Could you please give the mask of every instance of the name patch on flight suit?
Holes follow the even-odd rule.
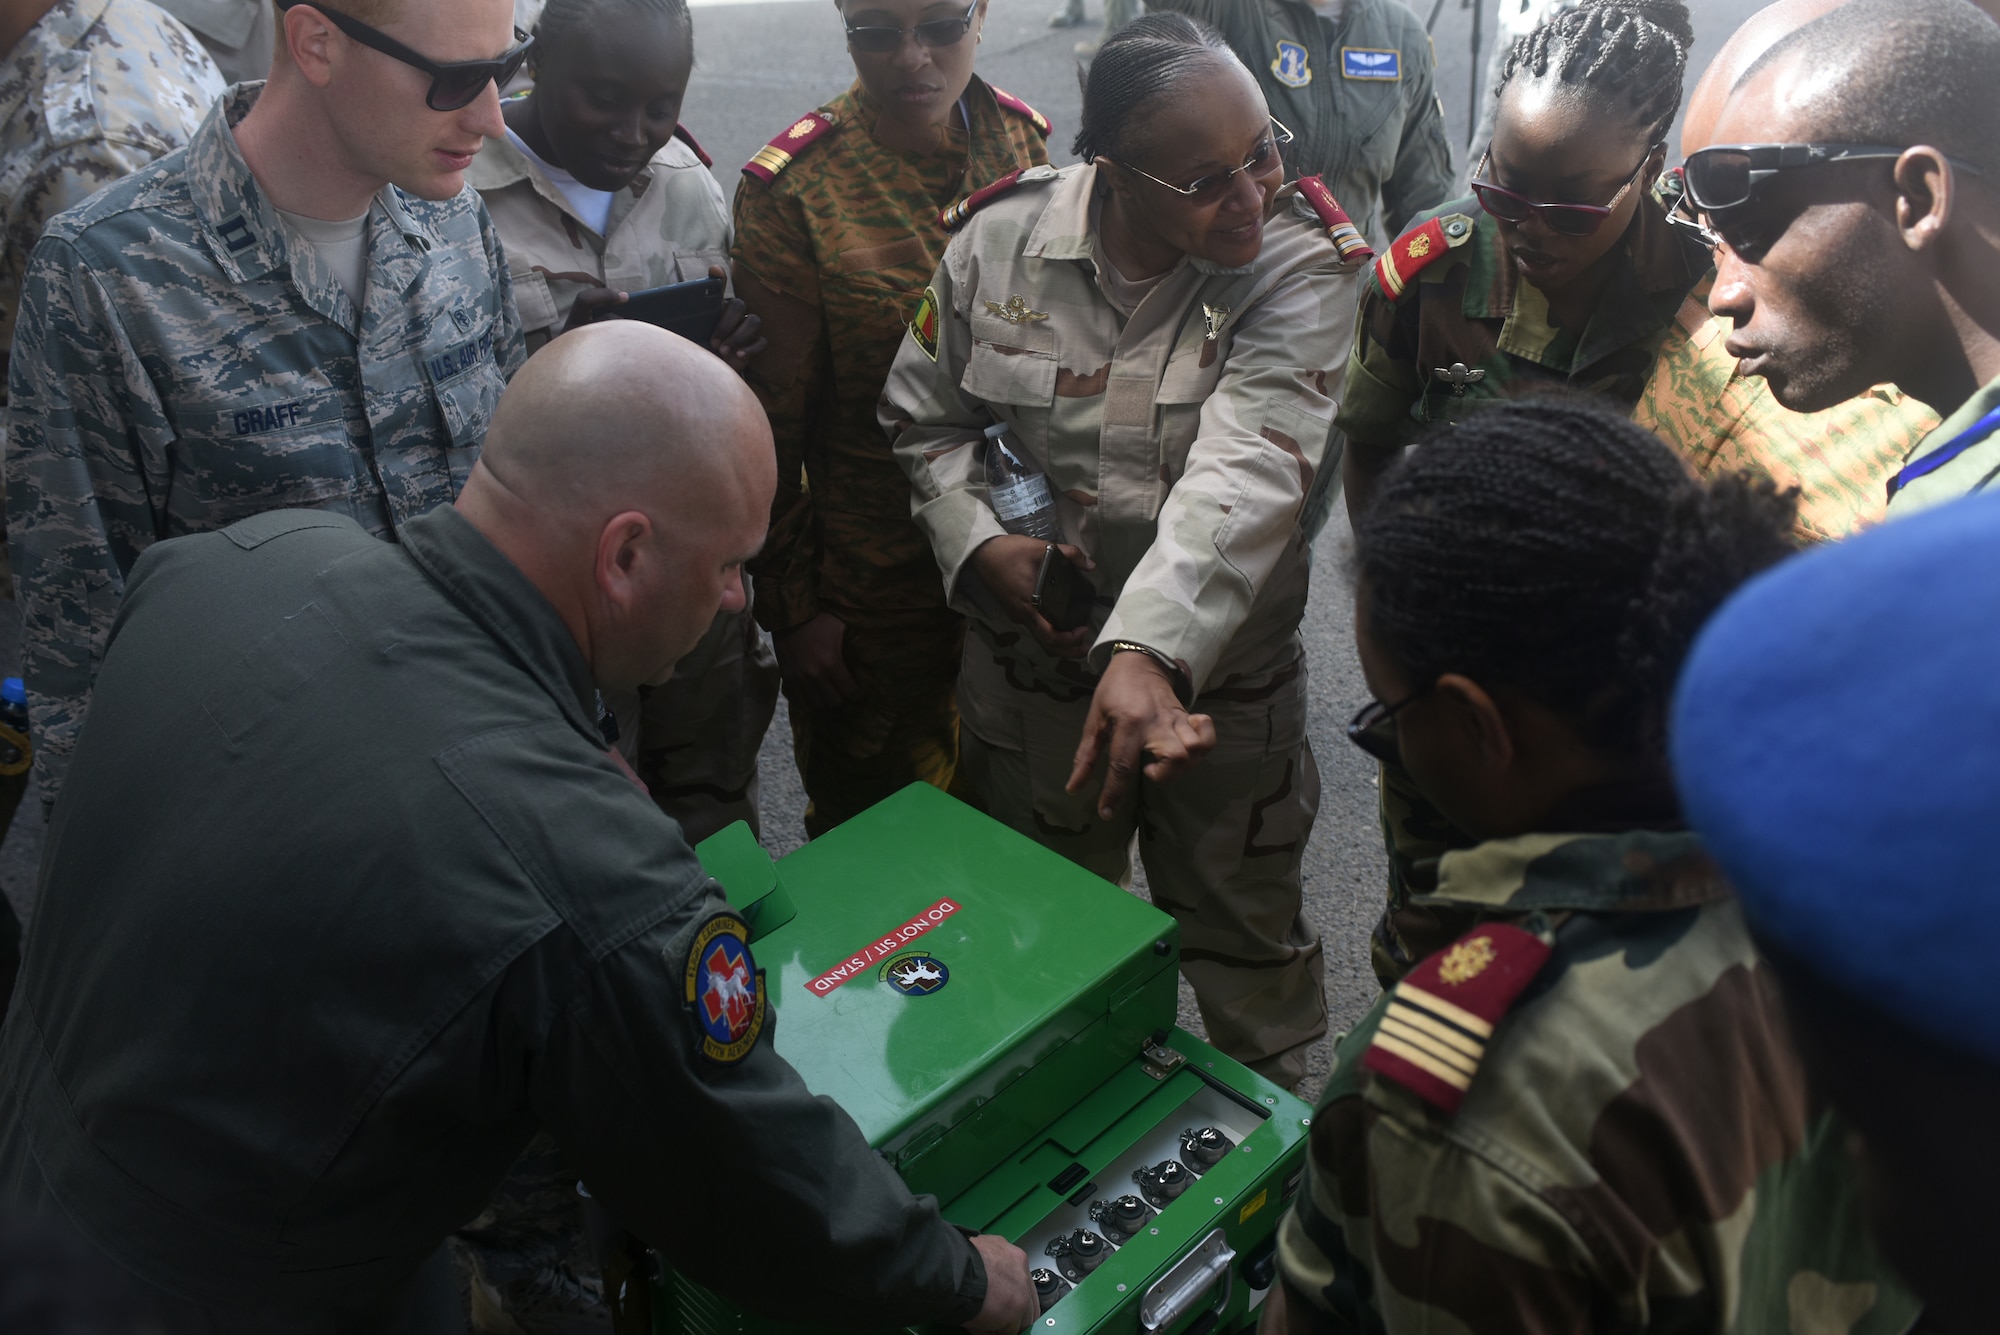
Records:
[[[1293,88],[1305,87],[1310,83],[1313,76],[1308,64],[1308,52],[1302,44],[1288,40],[1279,40],[1276,44],[1276,57],[1270,64],[1271,73],[1280,83]]]
[[[1349,79],[1391,81],[1400,80],[1400,51],[1394,50],[1342,47],[1342,76]]]
[[[748,930],[741,918],[723,911],[710,917],[697,930],[687,952],[683,999],[695,1023],[700,1051],[705,1058],[718,1064],[736,1064],[749,1055],[762,1032],[767,1016],[767,997],[764,973],[756,967],[747,942]]]
[[[490,328],[478,337],[448,348],[429,357],[426,362],[427,369],[434,383],[450,379],[485,361],[493,360],[493,335]]]
[[[233,414],[232,423],[235,436],[254,435],[289,429],[299,424],[303,405],[299,400],[237,410]]]

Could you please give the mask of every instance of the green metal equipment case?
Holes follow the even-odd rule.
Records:
[[[1275,1226],[1302,1180],[1310,1107],[1176,1027],[1178,928],[1166,914],[928,786],[914,785],[774,864],[739,823],[696,850],[746,919],[767,986],[774,1043],[814,1091],[838,1101],[915,1192],[935,1194],[952,1223],[1008,1237],[1029,1252],[1046,1305],[1035,1335],[1204,1335],[1245,1325],[1271,1279]],[[658,1335],[776,1335],[801,1328],[758,1318],[669,1270],[653,1284],[653,1326]],[[774,1257],[771,1283],[783,1284],[783,1259]]]

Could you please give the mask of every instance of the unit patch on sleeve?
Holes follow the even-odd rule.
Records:
[[[1276,57],[1270,64],[1271,73],[1280,83],[1288,87],[1299,88],[1307,86],[1312,81],[1313,73],[1309,67],[1307,49],[1299,43],[1288,40],[1279,40],[1276,44]]]
[[[1350,79],[1384,81],[1400,80],[1400,52],[1395,50],[1342,47],[1342,77]]]
[[[937,358],[939,334],[939,304],[934,290],[927,286],[913,315],[909,326],[911,337],[925,354],[934,362]]]
[[[1552,948],[1534,934],[1506,924],[1491,924],[1475,929],[1444,950],[1425,959],[1397,985],[1363,1063],[1364,1068],[1405,1087],[1445,1113],[1455,1113],[1468,1092],[1498,1022],[1538,974]]]
[[[702,1056],[718,1064],[736,1064],[749,1055],[763,1031],[767,1016],[767,997],[764,974],[756,966],[747,942],[748,928],[734,913],[720,912],[707,919],[695,933],[686,957],[684,1001],[695,1023]]]

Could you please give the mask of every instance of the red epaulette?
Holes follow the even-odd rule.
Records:
[[[1039,134],[1046,140],[1052,132],[1052,124],[1047,117],[1022,100],[988,83],[989,89],[999,106],[1030,121]]]
[[[1380,290],[1392,301],[1399,299],[1408,285],[1422,270],[1449,250],[1465,244],[1472,236],[1474,225],[1472,218],[1462,214],[1451,214],[1433,218],[1401,236],[1376,261],[1374,272]]]
[[[1297,183],[1299,194],[1311,207],[1335,245],[1342,259],[1351,262],[1356,267],[1367,260],[1375,258],[1375,254],[1320,176],[1315,175],[1300,178]]]
[[[768,184],[795,159],[799,153],[820,139],[836,125],[835,119],[823,112],[816,111],[803,117],[771,140],[742,168],[742,172]]]
[[[1447,1114],[1456,1113],[1476,1074],[1496,1024],[1539,973],[1552,948],[1535,934],[1504,924],[1488,924],[1464,935],[1449,947],[1423,961],[1397,984],[1362,1066],[1406,1088]]]
[[[688,130],[682,125],[677,124],[673,133],[673,137],[682,141],[691,149],[704,167],[712,167],[713,163],[711,157],[704,150]]]
[[[939,212],[937,221],[947,232],[954,232],[986,204],[1017,187],[1024,180],[1055,179],[1057,172],[1052,168],[1015,169]]]

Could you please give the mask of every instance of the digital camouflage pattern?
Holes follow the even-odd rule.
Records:
[[[11,547],[25,617],[24,664],[43,798],[52,802],[84,717],[99,658],[134,560],[153,542],[279,508],[312,508],[350,515],[376,536],[390,537],[413,516],[454,499],[477,457],[491,411],[524,352],[497,237],[475,192],[432,203],[385,186],[370,215],[367,309],[357,310],[314,247],[293,236],[253,181],[231,129],[253,105],[262,85],[236,85],[213,107],[188,147],[119,182],[52,223],[30,258],[10,382],[10,439],[5,468]]]
[[[1632,417],[1675,447],[1704,478],[1739,471],[1799,489],[1798,532],[1809,541],[1836,540],[1882,520],[1887,508],[1887,482],[1939,419],[1927,405],[1886,384],[1828,410],[1801,415],[1780,406],[1763,378],[1737,374],[1738,359],[1725,348],[1731,322],[1712,315],[1706,306],[1712,273],[1684,301]]]
[[[1929,466],[1929,470],[1899,486],[1889,500],[1889,515],[1898,518],[1965,495],[1986,491],[2000,473],[2000,424],[1988,427],[1983,435],[1974,432],[1961,451],[1940,465],[1933,456],[2000,409],[2000,378],[1987,384],[1919,443],[1906,462],[1913,472]]]
[[[1343,260],[1320,218],[1294,187],[1280,194],[1255,264],[1230,271],[1190,257],[1168,272],[1127,317],[1101,289],[1091,208],[1096,168],[1030,169],[1012,191],[987,203],[952,241],[924,299],[936,308],[934,342],[911,326],[883,394],[882,418],[915,491],[917,520],[936,551],[932,578],[972,618],[958,686],[969,772],[989,811],[1018,830],[1112,879],[1121,879],[1135,829],[1156,901],[1181,921],[1186,972],[1225,1052],[1288,1084],[1304,1076],[1304,1050],[1325,1028],[1319,941],[1299,916],[1299,862],[1317,803],[1318,779],[1304,733],[1304,664],[1297,632],[1308,592],[1309,548],[1301,513],[1319,472],[1339,467],[1332,431],[1346,328],[1329,313],[1351,310],[1356,260]],[[1003,531],[988,502],[979,442],[985,425],[1004,420],[1026,463],[1050,477],[1063,535],[1094,559],[1096,641],[1087,660],[1055,659],[1003,615],[988,612],[961,577],[975,548]],[[1164,786],[1145,782],[1110,823],[1062,789],[1097,679],[1119,639],[1144,644],[1185,669],[1197,709],[1212,712],[1229,739],[1190,773]]]
[[[1442,205],[1453,193],[1451,150],[1434,81],[1435,60],[1430,37],[1416,13],[1396,0],[1345,0],[1338,22],[1330,23],[1314,5],[1296,0],[1155,0],[1148,7],[1182,12],[1217,27],[1261,86],[1270,112],[1296,136],[1282,150],[1288,178],[1320,175],[1365,237],[1379,246],[1414,216]],[[1349,64],[1344,51],[1373,58],[1373,65]]]
[[[1314,1117],[1307,1186],[1279,1228],[1281,1273],[1327,1329],[1460,1335],[1559,1330],[1898,1335],[1919,1311],[1876,1252],[1867,1232],[1849,1137],[1830,1114],[1813,1110],[1772,971],[1758,959],[1733,896],[1693,835],[1634,832],[1612,835],[1530,835],[1445,854],[1435,901],[1455,912],[1523,929],[1554,949],[1531,983],[1480,1044],[1423,1019],[1388,1036],[1468,1085],[1455,1115],[1362,1061],[1383,1036],[1387,994],[1338,1048],[1333,1075]],[[1442,998],[1505,960],[1470,936],[1437,963]]]
[[[910,519],[910,488],[877,423],[877,403],[911,311],[949,241],[938,212],[1008,172],[1048,161],[1042,133],[1030,117],[1003,107],[977,77],[967,89],[968,131],[948,130],[941,151],[928,157],[886,149],[870,133],[879,111],[859,83],[817,112],[833,123],[767,180],[746,173],[735,199],[734,265],[781,308],[762,311],[772,344],[748,372],[769,414],[779,458],[779,485],[766,547],[753,564],[756,618],[773,633],[802,625],[824,610],[846,623],[846,664],[862,690],[859,700],[831,712],[790,702],[800,772],[811,800],[807,828],[816,834],[917,779],[953,788],[959,750],[952,692],[964,624],[945,605],[928,542]]]
[[[1711,264],[1701,243],[1669,226],[1656,200],[1642,199],[1599,303],[1582,331],[1551,327],[1546,298],[1509,263],[1497,224],[1470,198],[1447,204],[1437,214],[1459,214],[1473,222],[1472,237],[1424,266],[1393,301],[1372,282],[1364,286],[1339,426],[1350,439],[1378,447],[1408,445],[1433,423],[1448,422],[1484,401],[1558,390],[1597,396],[1629,411],[1639,401],[1677,312]],[[1459,389],[1433,374],[1458,362],[1484,375]]]

